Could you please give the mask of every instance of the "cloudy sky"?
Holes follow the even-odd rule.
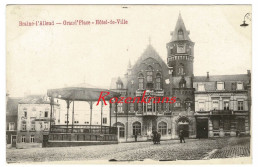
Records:
[[[35,6],[9,6],[7,9],[7,46],[6,50],[7,62],[7,89],[11,96],[23,96],[25,91],[29,91],[34,94],[46,93],[49,88],[61,87],[78,83],[86,82],[93,85],[108,88],[112,77],[122,76],[126,71],[127,66],[129,59],[133,65],[147,46],[149,37],[151,38],[151,43],[157,51],[163,60],[167,60],[166,44],[170,39],[170,32],[173,31],[180,12],[186,27],[190,32],[190,38],[195,44],[194,75],[206,75],[207,70],[212,75],[233,74],[246,73],[246,70],[251,69],[251,22],[247,20],[250,25],[245,28],[239,26],[242,22],[245,14],[251,11],[251,6],[239,5],[207,5],[201,6],[197,5],[189,6],[173,5],[151,6],[126,6],[129,8],[123,8],[119,5],[100,6],[71,6],[67,5],[63,6]],[[93,21],[103,19],[111,20],[124,19],[129,23],[125,25],[102,25],[80,26],[66,26],[62,25],[48,26],[18,27],[19,21],[47,21],[62,22],[65,20],[72,21],[80,19]]]

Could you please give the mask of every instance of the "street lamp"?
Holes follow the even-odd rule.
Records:
[[[246,16],[245,14],[243,24],[239,25],[242,27],[245,27],[249,25],[249,24],[246,23],[245,18],[248,16],[249,17],[251,13],[246,13]],[[249,20],[251,20],[250,18]]]

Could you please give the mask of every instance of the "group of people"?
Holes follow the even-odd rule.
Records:
[[[161,134],[161,133],[157,131],[153,131],[152,134],[152,139],[154,144],[160,144]],[[180,143],[184,142],[185,143],[184,135],[184,131],[182,130],[180,130],[179,135]]]
[[[152,137],[154,145],[155,144],[160,144],[161,134],[161,133],[154,130],[152,133]]]

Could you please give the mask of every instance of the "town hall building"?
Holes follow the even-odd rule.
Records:
[[[167,52],[167,62],[166,64],[150,43],[134,65],[129,64],[127,68],[127,72],[124,77],[112,78],[110,90],[121,93],[122,97],[142,97],[144,92],[146,97],[176,97],[176,102],[172,104],[168,103],[154,103],[152,99],[149,103],[132,103],[112,104],[112,110],[111,121],[113,126],[117,126],[119,131],[119,141],[123,142],[130,141],[134,141],[136,135],[138,141],[142,141],[151,139],[151,133],[155,130],[160,132],[162,136],[161,139],[174,139],[178,138],[180,130],[184,130],[184,136],[188,138],[213,137],[234,136],[239,129],[244,129],[243,134],[249,134],[249,104],[247,101],[250,96],[249,90],[250,78],[250,74],[246,75],[241,75],[210,77],[196,77],[193,72],[194,54],[194,47],[195,43],[189,38],[189,32],[185,26],[180,14],[174,30],[171,34],[171,40],[166,44]],[[220,90],[220,83],[224,84],[228,85],[237,84],[234,90],[224,88]],[[217,97],[224,100],[218,101],[219,108],[212,109],[211,105],[215,105]],[[198,90],[198,85],[205,85],[204,91]],[[205,102],[205,110],[201,110],[201,101]],[[227,104],[227,99],[229,99],[230,104]],[[236,112],[231,110],[236,108]],[[230,106],[229,108],[226,107],[223,105]],[[226,120],[224,124],[222,120]],[[231,107],[231,104],[236,107]],[[223,131],[223,126],[226,127]]]

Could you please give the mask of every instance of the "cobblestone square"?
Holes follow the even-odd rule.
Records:
[[[250,137],[232,137],[230,138],[199,139],[186,139],[186,143],[179,143],[179,140],[174,140],[162,141],[160,145],[155,145],[150,142],[121,143],[112,145],[98,145],[92,146],[70,147],[37,148],[25,149],[7,149],[6,156],[6,161],[9,163],[40,162],[55,161],[75,161],[98,160],[142,160],[146,159],[159,160],[191,160],[214,159],[221,158],[250,157]]]

